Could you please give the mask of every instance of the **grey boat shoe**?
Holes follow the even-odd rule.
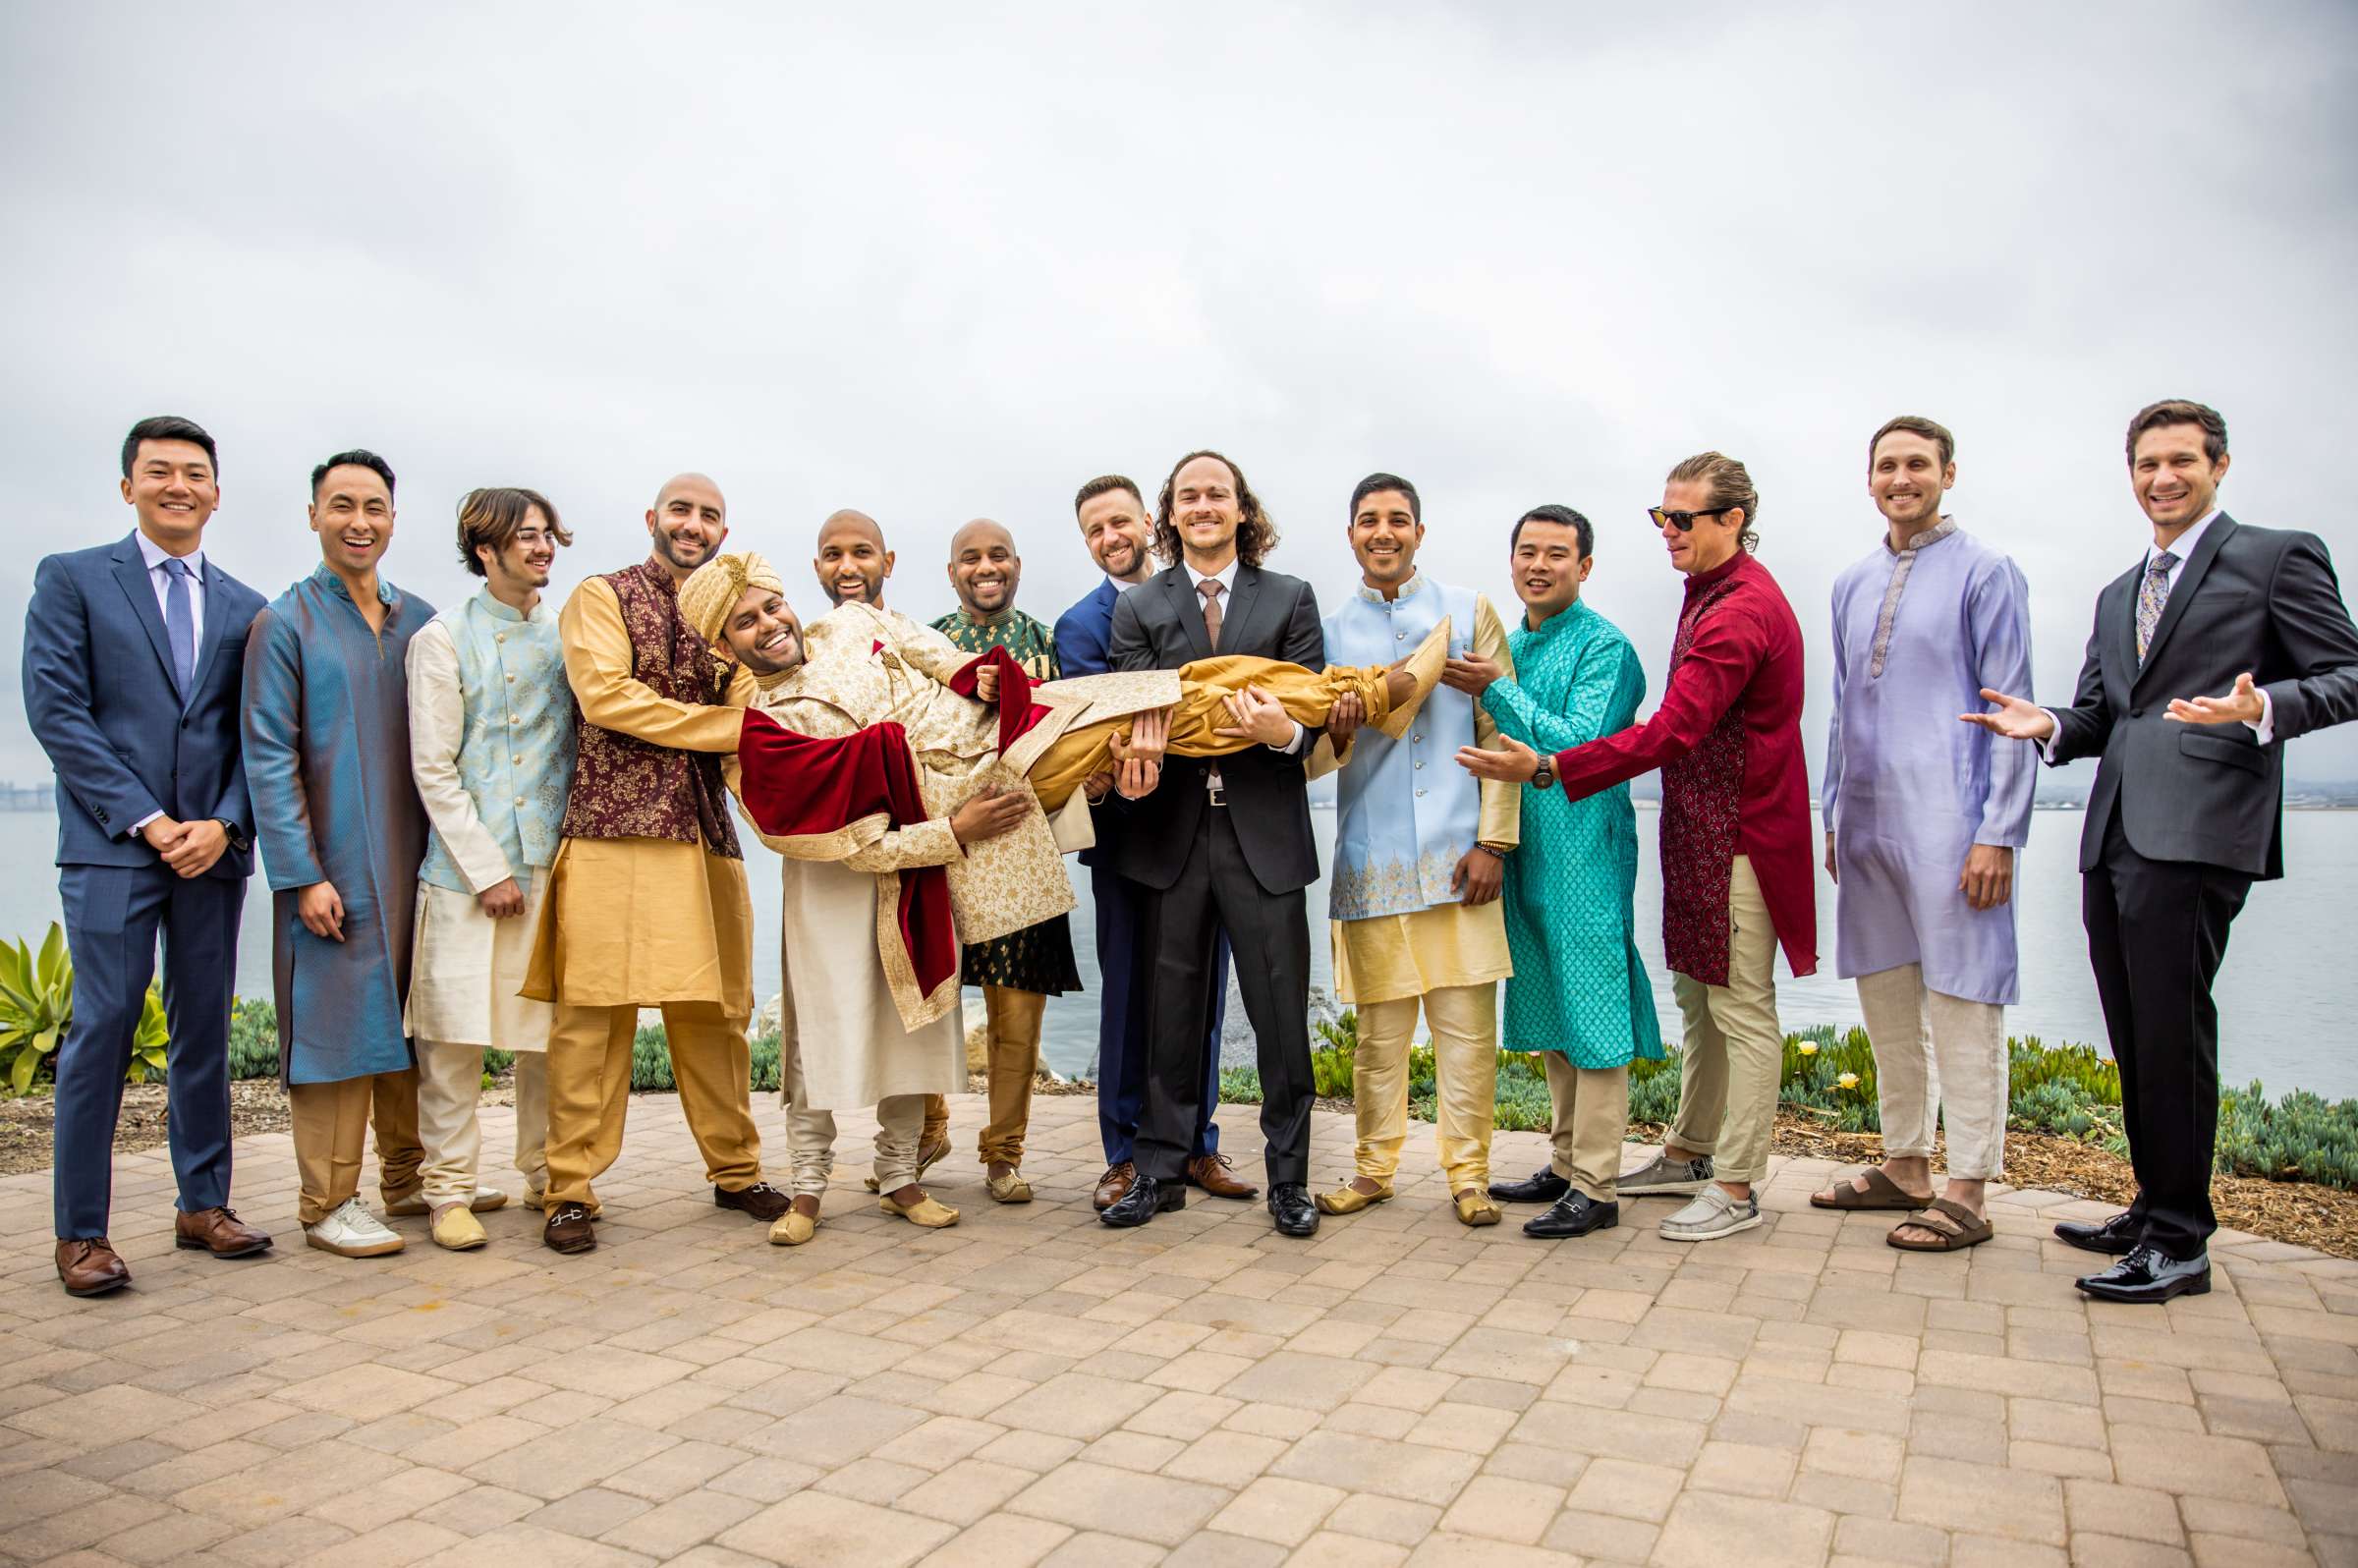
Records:
[[[1649,1163],[1617,1178],[1617,1196],[1622,1199],[1653,1196],[1695,1196],[1713,1183],[1713,1164],[1711,1156],[1703,1155],[1693,1159],[1674,1161],[1659,1153]]]
[[[1757,1198],[1735,1199],[1714,1182],[1685,1205],[1661,1221],[1660,1234],[1669,1241],[1698,1242],[1723,1238],[1761,1225],[1762,1219]]]

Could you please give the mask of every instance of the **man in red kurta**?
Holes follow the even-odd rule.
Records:
[[[1684,1195],[1693,1201],[1661,1223],[1665,1238],[1695,1242],[1735,1234],[1761,1222],[1753,1186],[1766,1175],[1784,1043],[1775,1008],[1773,962],[1780,942],[1796,977],[1816,971],[1813,837],[1802,738],[1803,651],[1797,621],[1775,581],[1752,553],[1759,497],[1741,462],[1707,452],[1671,470],[1661,506],[1650,512],[1686,586],[1663,700],[1651,719],[1545,759],[1509,739],[1504,754],[1466,749],[1459,759],[1478,775],[1521,780],[1584,797],[1660,767],[1662,774],[1661,845],[1665,948],[1684,1021],[1680,1112],[1659,1157],[1618,1182],[1621,1196]]]

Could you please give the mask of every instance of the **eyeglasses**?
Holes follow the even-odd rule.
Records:
[[[1734,505],[1694,511],[1671,511],[1658,508],[1649,508],[1647,514],[1657,529],[1667,526],[1674,527],[1681,532],[1691,532],[1698,519],[1718,516],[1737,509]]]

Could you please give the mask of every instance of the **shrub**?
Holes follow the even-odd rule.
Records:
[[[39,1079],[54,1079],[55,1053],[73,1020],[73,966],[61,926],[53,921],[36,955],[23,939],[0,944],[0,1092],[22,1095]],[[132,1083],[163,1080],[166,1060],[167,1023],[158,982],[150,982],[136,1031],[126,1080]]]
[[[229,1035],[229,1070],[232,1080],[276,1079],[280,1072],[278,1027],[273,1001],[240,998],[233,1002]]]
[[[2272,1107],[2256,1081],[2243,1090],[2222,1090],[2216,1168],[2219,1171],[2277,1180],[2302,1180],[2344,1189],[2358,1187],[2358,1099],[2330,1102],[2312,1092],[2293,1091]]]

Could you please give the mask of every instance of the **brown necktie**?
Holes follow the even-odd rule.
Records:
[[[1216,578],[1207,578],[1198,583],[1198,590],[1204,601],[1203,610],[1207,645],[1215,654],[1219,647],[1222,620],[1219,598],[1224,587]]]

